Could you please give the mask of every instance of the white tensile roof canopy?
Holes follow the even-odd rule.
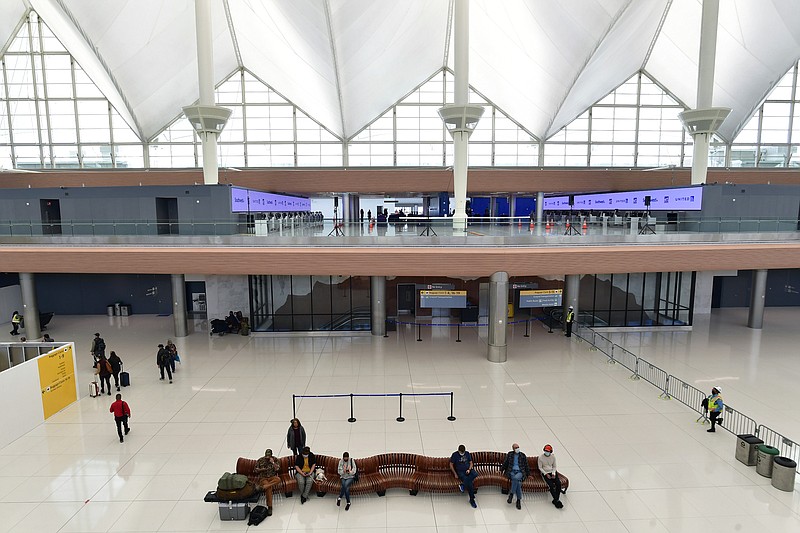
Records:
[[[641,68],[690,108],[695,106],[702,0],[470,0],[470,83],[541,140],[551,136]],[[452,0],[214,0],[213,4],[214,76],[218,83],[244,66],[338,136],[350,138],[441,67],[452,67]],[[0,5],[0,45],[8,45],[29,7],[35,10],[132,127],[147,140],[199,97],[193,0],[1,0]],[[800,56],[800,3],[796,0],[721,0],[719,20],[714,105],[733,109],[718,134],[731,141],[775,84]]]

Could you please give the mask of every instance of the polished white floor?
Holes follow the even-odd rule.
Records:
[[[301,508],[299,498],[276,498],[275,511],[258,529],[275,531],[500,532],[788,532],[800,531],[800,492],[784,493],[734,459],[735,438],[726,432],[708,434],[689,410],[675,401],[661,401],[652,385],[628,380],[628,373],[577,341],[535,326],[527,339],[522,326],[513,332],[507,364],[492,364],[485,360],[486,345],[475,330],[462,330],[463,343],[455,343],[455,332],[443,327],[423,332],[423,342],[416,342],[416,331],[402,330],[389,338],[341,337],[209,336],[200,322],[189,337],[176,340],[183,362],[172,385],[157,380],[156,345],[171,337],[171,317],[134,316],[127,318],[57,316],[48,330],[55,339],[77,342],[82,399],[0,451],[0,532],[243,531],[247,522],[220,522],[215,505],[201,501],[222,473],[234,469],[237,456],[259,457],[268,446],[285,455],[285,434],[292,411],[292,394],[415,392],[455,391],[455,422],[448,422],[449,400],[436,397],[404,399],[405,423],[397,423],[398,399],[355,399],[356,424],[348,423],[348,400],[304,399],[297,404],[314,452],[337,455],[347,449],[355,458],[388,450],[447,456],[462,442],[471,450],[508,450],[515,440],[531,455],[548,442],[554,445],[560,468],[572,481],[562,510],[555,509],[544,495],[527,495],[521,512],[508,505],[500,492],[486,487],[478,493],[478,510],[470,508],[464,495],[410,496],[404,491],[390,491],[386,497],[357,496],[349,513],[335,506],[335,497],[313,498]],[[670,372],[705,389],[720,383],[730,404],[787,435],[800,437],[800,417],[797,413],[797,309],[767,309],[764,331],[746,329],[746,310],[716,310],[709,320],[699,320],[693,332],[613,335],[615,339]],[[96,330],[123,359],[133,384],[122,392],[132,408],[131,435],[119,444],[106,396],[95,399],[85,396],[85,383],[91,379],[89,343]],[[5,329],[0,339],[12,340]]]

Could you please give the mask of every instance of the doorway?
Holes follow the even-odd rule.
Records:
[[[416,310],[416,285],[412,283],[413,284],[397,284],[397,311],[398,315],[414,315]]]
[[[177,198],[163,198],[157,197],[156,200],[157,235],[176,235],[179,233],[178,228],[178,209]]]
[[[42,233],[45,235],[62,235],[61,221],[60,202],[58,199],[40,199],[40,205],[42,225]]]

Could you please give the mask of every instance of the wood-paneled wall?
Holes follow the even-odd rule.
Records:
[[[219,169],[219,183],[308,196],[331,193],[386,194],[419,195],[454,191],[452,170],[437,168],[431,169],[366,168],[362,169],[251,169],[236,171],[229,169]],[[561,192],[615,191],[688,185],[690,181],[690,169],[667,169],[648,171],[641,169],[590,169],[474,168],[469,171],[468,195],[484,195],[510,193],[527,194]],[[0,188],[57,187],[155,185],[190,185],[203,183],[202,169],[182,170],[84,170],[0,173]],[[800,169],[709,169],[707,182],[750,184],[800,184]]]
[[[4,247],[0,256],[0,271],[19,272],[238,274],[370,275],[407,276],[487,276],[497,271],[506,271],[512,276],[641,272],[800,268],[800,243],[750,243],[746,244],[704,244],[522,247],[518,248],[486,247],[448,247],[444,248],[380,247],[273,248],[265,247],[106,247],[14,246]]]

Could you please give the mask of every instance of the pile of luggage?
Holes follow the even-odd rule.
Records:
[[[250,510],[250,503],[258,503],[259,495],[256,485],[244,475],[227,472],[218,480],[217,490],[209,492],[204,499],[207,502],[218,502],[220,519],[225,521],[234,520],[244,520],[249,518],[248,525],[257,525],[267,517],[267,508],[259,505]]]

